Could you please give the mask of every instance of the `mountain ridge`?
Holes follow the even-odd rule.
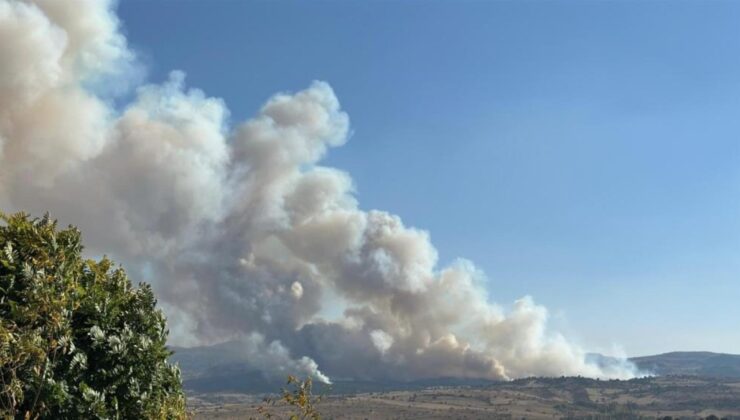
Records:
[[[249,367],[245,352],[241,351],[239,342],[226,342],[210,346],[188,347],[169,347],[175,352],[169,359],[180,366],[185,387],[191,391],[200,393],[227,392],[258,393],[276,389],[283,385],[282,380],[266,377],[257,370]],[[641,373],[659,376],[690,376],[728,378],[740,378],[740,355],[702,351],[676,351],[652,355],[628,358]],[[380,391],[391,389],[413,389],[434,386],[467,385],[473,386],[492,381],[439,378],[413,382],[385,381],[338,380],[332,386],[337,392]],[[597,363],[608,363],[619,359],[591,352],[587,357],[594,358]]]
[[[725,353],[718,353],[703,351],[675,351],[656,355],[634,357],[629,359],[641,370],[660,376],[673,375],[701,376],[714,377],[740,378],[740,355]]]

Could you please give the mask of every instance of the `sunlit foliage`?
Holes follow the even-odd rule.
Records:
[[[0,418],[46,418],[175,419],[185,417],[185,404],[179,370],[166,362],[170,353],[165,345],[168,333],[164,315],[156,307],[156,300],[148,284],[133,287],[124,270],[106,258],[96,262],[83,259],[80,232],[73,227],[58,231],[56,222],[48,217],[33,219],[23,213],[10,216],[0,214]]]

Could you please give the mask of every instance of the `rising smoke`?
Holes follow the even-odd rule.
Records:
[[[602,366],[588,362],[583,350],[546,327],[548,311],[525,296],[508,311],[488,301],[482,275],[472,263],[463,260],[446,267],[437,267],[437,254],[426,232],[405,226],[399,217],[383,211],[360,211],[348,173],[318,165],[330,148],[340,146],[347,140],[349,121],[328,83],[316,82],[297,94],[280,93],[269,99],[255,117],[234,127],[227,124],[228,110],[222,101],[185,86],[184,73],[174,71],[165,83],[138,86],[135,99],[120,112],[111,106],[101,87],[137,85],[140,73],[110,3],[98,2],[71,5],[55,0],[20,1],[0,0],[0,207],[6,211],[24,210],[39,214],[47,210],[63,222],[80,226],[92,255],[106,253],[123,262],[132,275],[152,282],[168,315],[174,343],[191,345],[239,339],[252,366],[268,373],[310,373],[323,380],[333,377],[365,379],[455,377],[500,379],[536,375],[577,375],[627,378],[634,374],[629,365]]]

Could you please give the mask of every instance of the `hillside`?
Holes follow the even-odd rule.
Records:
[[[666,416],[700,418],[714,414],[720,417],[735,418],[740,416],[740,355],[704,352],[674,352],[630,359],[642,370],[651,372],[659,376],[623,381],[601,381],[584,378],[529,378],[508,382],[478,381],[447,379],[406,382],[335,381],[321,405],[321,412],[329,418],[403,418],[408,419],[463,418],[578,418],[597,415],[626,418]],[[285,384],[280,379],[267,380],[259,373],[249,368],[246,358],[238,343],[223,343],[215,346],[177,349],[171,360],[180,364],[183,372],[184,385],[189,394],[189,403],[197,419],[234,419],[254,417],[263,393],[274,393]],[[602,363],[609,363],[608,356],[590,355]],[[285,414],[284,407],[271,407],[278,416]],[[317,391],[322,394],[328,390],[317,384]]]
[[[663,376],[666,375],[683,375],[717,377],[736,378],[740,378],[740,355],[706,352],[671,352],[663,354],[631,358],[630,360],[637,365],[640,370]]]
[[[255,393],[272,391],[282,385],[282,379],[267,380],[258,372],[248,367],[246,356],[238,342],[229,342],[210,346],[186,348],[172,348],[175,352],[170,361],[178,363],[181,369],[185,387],[192,392],[205,393],[231,392],[242,393]],[[641,371],[660,376],[675,375],[732,378],[740,378],[740,355],[705,352],[673,352],[663,354],[632,358],[630,359]],[[335,393],[352,392],[379,392],[404,389],[419,389],[430,386],[443,385],[448,386],[471,385],[479,385],[487,381],[458,380],[442,378],[436,380],[417,381],[409,383],[387,382],[335,381],[333,388]],[[590,355],[602,359],[608,357],[597,355]]]
[[[698,419],[713,415],[719,418],[740,419],[740,379],[702,378],[690,376],[667,376],[636,379],[625,381],[601,381],[584,378],[531,378],[507,382],[492,383],[484,386],[438,386],[421,389],[335,394],[329,395],[317,405],[324,418],[359,419],[508,419],[582,419],[591,418],[614,419],[659,418],[668,417]],[[189,402],[196,419],[240,419],[259,417],[255,407],[263,404],[259,396],[240,394],[200,394],[190,396]],[[268,408],[278,418],[287,418],[287,410],[283,403]]]

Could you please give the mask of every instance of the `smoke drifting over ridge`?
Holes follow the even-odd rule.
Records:
[[[472,263],[463,260],[446,267],[437,267],[437,254],[426,232],[405,226],[397,215],[359,209],[349,174],[318,164],[330,148],[341,146],[346,140],[350,123],[328,83],[315,82],[299,93],[273,95],[253,118],[234,127],[227,125],[228,110],[222,101],[185,87],[184,74],[175,71],[165,83],[139,86],[134,100],[120,113],[100,96],[98,86],[137,84],[136,60],[121,33],[111,4],[101,1],[72,6],[55,0],[22,1],[0,0],[0,208],[6,211],[27,210],[37,214],[48,210],[63,222],[79,225],[91,252],[111,254],[136,277],[152,281],[168,316],[175,344],[201,344],[233,339],[241,339],[251,364],[267,373],[310,373],[325,381],[330,377],[411,379],[441,377],[510,378],[532,375],[577,375],[626,378],[635,375],[630,365],[601,366],[587,361],[584,350],[547,328],[547,310],[525,296],[508,311],[488,301],[481,274]],[[339,307],[343,316],[329,318]]]

